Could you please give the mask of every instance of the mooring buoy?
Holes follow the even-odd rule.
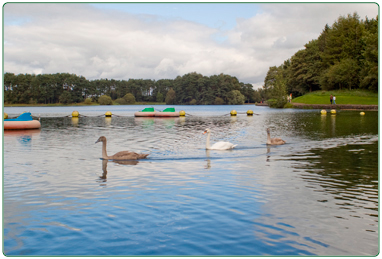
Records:
[[[72,113],[72,117],[79,117],[79,112],[77,111],[73,111]]]

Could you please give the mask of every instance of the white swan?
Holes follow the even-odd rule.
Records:
[[[228,142],[223,142],[221,141],[216,143],[211,146],[210,145],[210,133],[211,133],[210,129],[206,129],[203,133],[203,134],[207,133],[206,149],[209,150],[225,150],[232,149],[236,146],[238,146]]]
[[[281,145],[286,143],[285,141],[280,138],[271,138],[270,135],[270,130],[271,129],[267,128],[267,143],[265,144],[272,145]]]

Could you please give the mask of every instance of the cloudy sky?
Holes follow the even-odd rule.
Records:
[[[319,4],[283,3],[258,4],[252,3],[154,3],[95,4],[43,3],[38,4],[18,3],[8,3],[3,6],[4,16],[4,72],[45,74],[52,73],[72,73],[83,76],[90,80],[103,78],[114,79],[170,79],[192,72],[198,72],[205,76],[223,73],[237,77],[240,82],[253,84],[255,88],[262,86],[266,74],[270,66],[279,65],[311,40],[317,38],[326,24],[331,26],[339,16],[357,12],[362,19],[366,17],[375,18],[378,13],[378,5],[371,3],[323,3]]]

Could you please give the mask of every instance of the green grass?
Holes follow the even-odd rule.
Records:
[[[292,99],[292,102],[298,103],[311,104],[330,104],[330,95],[336,96],[336,104],[352,104],[357,105],[355,104],[366,105],[378,105],[378,93],[362,90],[337,90],[335,91],[317,91]]]

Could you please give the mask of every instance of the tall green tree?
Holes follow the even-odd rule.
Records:
[[[272,99],[274,99],[275,100],[271,102],[268,104],[272,107],[277,108],[283,108],[284,106],[287,102],[287,92],[286,81],[282,73],[278,73],[275,77],[276,78],[275,82],[273,86],[270,90],[270,95]]]
[[[241,94],[239,90],[233,90],[227,93],[227,103],[230,105],[237,105],[244,104],[245,100],[245,96],[242,94]]]
[[[363,58],[362,62],[362,68],[360,73],[361,77],[360,87],[366,89],[374,91],[378,91],[378,73],[379,75],[378,63],[378,16],[377,19],[366,19],[365,24],[365,31],[362,40],[364,44],[363,45],[362,54]]]
[[[343,59],[339,62],[337,62],[333,65],[328,68],[325,72],[321,78],[321,85],[323,85],[322,89],[327,90],[338,89],[342,89],[346,88],[350,90],[357,86],[358,78],[359,67],[356,61],[352,59],[348,58],[349,59]]]
[[[156,101],[159,102],[163,102],[164,97],[162,93],[158,92],[156,96]]]
[[[68,91],[64,91],[60,96],[59,98],[60,102],[60,103],[67,104],[72,103],[73,101],[73,99],[71,93]]]
[[[167,93],[165,101],[167,105],[171,105],[175,104],[175,101],[176,95],[175,91],[171,88]]]
[[[291,58],[290,69],[290,74],[289,78],[288,91],[291,93],[295,93],[293,95],[302,94],[320,89],[320,79],[322,68],[322,62],[321,60],[318,42],[317,40],[314,40],[305,45],[305,49],[299,51]],[[283,78],[288,78],[288,76],[286,77]]]

